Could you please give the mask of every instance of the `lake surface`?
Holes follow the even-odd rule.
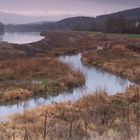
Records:
[[[4,106],[0,106],[0,112],[1,116],[4,115],[9,115],[15,113],[25,111],[23,110],[34,108],[41,105],[54,103],[55,102],[60,102],[69,101],[69,100],[73,102],[77,100],[84,95],[89,94],[93,94],[97,91],[101,90],[105,90],[108,94],[115,94],[119,92],[123,92],[130,84],[133,84],[130,81],[126,80],[114,75],[104,71],[96,68],[97,67],[90,67],[86,66],[81,63],[81,54],[77,54],[77,55],[68,56],[64,56],[59,58],[60,60],[61,61],[71,66],[72,66],[73,69],[79,69],[84,73],[86,77],[86,81],[85,86],[84,86],[80,88],[76,88],[70,91],[58,93],[57,96],[51,96],[47,98],[39,97],[33,98],[25,102],[21,102],[17,104]]]
[[[43,36],[40,36],[40,32],[5,32],[4,34],[0,35],[0,42],[5,41],[11,43],[16,43],[20,44],[29,43],[33,42],[38,41],[44,38]]]

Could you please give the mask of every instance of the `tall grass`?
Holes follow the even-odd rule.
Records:
[[[37,108],[34,110],[30,110],[26,111],[22,114],[15,114],[14,116],[10,117],[11,121],[6,123],[1,123],[1,127],[0,132],[4,134],[4,139],[8,139],[7,135],[12,135],[14,132],[14,136],[18,139],[26,139],[30,140],[37,139],[41,140],[60,139],[64,140],[67,139],[77,140],[86,139],[111,139],[109,140],[118,139],[126,140],[131,139],[139,139],[139,114],[138,116],[139,110],[138,108],[139,104],[139,99],[140,87],[129,87],[125,93],[121,93],[116,95],[110,96],[103,92],[93,94],[84,96],[75,103],[68,102],[64,103],[54,104]]]
[[[69,66],[59,61],[55,58],[43,57],[36,57],[32,58],[28,58],[20,59],[8,60],[0,61],[0,98],[2,102],[10,101],[14,100],[18,100],[29,97],[34,95],[43,94],[47,95],[66,90],[83,85],[85,81],[84,75],[78,70],[74,70]],[[27,97],[27,92],[30,93]],[[20,92],[21,90],[22,88],[22,92]]]
[[[139,83],[140,81],[140,67],[139,54],[136,52],[129,50],[124,46],[121,46],[117,45],[119,46],[114,46],[114,48],[110,49],[112,48],[107,49],[99,50],[96,51],[83,53],[82,57],[82,61],[83,63],[93,65],[101,68],[105,70],[109,71],[113,73],[121,76],[135,82]]]

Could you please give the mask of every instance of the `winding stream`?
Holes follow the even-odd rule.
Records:
[[[59,58],[60,60],[61,61],[72,66],[74,70],[75,69],[79,69],[85,74],[86,78],[86,83],[84,87],[76,88],[70,91],[59,93],[58,92],[57,96],[51,96],[46,99],[42,97],[39,97],[33,98],[25,102],[21,102],[17,104],[11,105],[6,105],[0,106],[0,114],[1,116],[10,115],[14,113],[21,112],[27,109],[35,108],[36,107],[41,105],[48,104],[56,102],[71,101],[75,101],[81,97],[86,94],[91,94],[99,90],[104,90],[109,94],[115,94],[119,92],[121,92],[125,90],[127,86],[128,86],[132,83],[130,81],[126,80],[114,75],[104,71],[96,68],[97,67],[89,67],[82,64],[80,58],[81,60],[81,54],[76,54],[78,55],[67,56],[63,56]]]

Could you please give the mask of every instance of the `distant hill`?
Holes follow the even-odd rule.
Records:
[[[124,33],[140,33],[140,8],[133,8],[135,9],[131,9],[118,12],[106,15],[97,16],[96,18],[92,17],[74,17],[68,18],[55,22],[51,23],[45,22],[38,24],[39,23],[30,24],[14,25],[6,26],[9,31],[10,28],[10,30],[12,29],[20,31],[25,30],[32,30],[32,31],[36,30],[40,31],[53,30],[65,30],[92,31],[110,32]]]
[[[1,22],[0,25],[0,35],[4,33],[4,28],[5,28],[3,24]]]
[[[75,30],[89,30],[94,27],[95,27],[96,22],[95,19],[96,18],[90,17],[70,17],[72,18],[67,18],[62,20],[55,23],[55,27],[56,29],[60,29]]]
[[[130,9],[118,12],[110,14],[98,16],[97,17],[96,19],[104,19],[110,16],[116,16],[130,18],[140,18],[140,7],[138,8]]]
[[[140,7],[138,8],[130,9],[114,13],[106,15],[103,15],[96,17],[96,21],[101,22],[99,23],[104,23],[103,27],[103,31],[105,32],[118,33],[127,33],[140,34]]]
[[[5,30],[8,31],[20,31],[18,32],[26,31],[30,31],[28,32],[33,31],[40,31],[38,32],[45,31],[47,29],[49,24],[51,25],[54,23],[52,22],[36,22],[34,23],[24,24],[20,24],[14,25],[16,24],[9,24],[5,25]]]
[[[58,30],[56,29],[61,30],[90,30],[97,26],[96,25],[95,18],[89,17],[70,17],[72,18],[67,18],[59,21],[57,22],[40,22],[29,24],[17,24],[19,25],[8,24],[6,27],[7,30],[11,30],[12,32],[12,30],[21,31],[25,30],[30,31],[38,30],[39,31],[54,30]]]
[[[2,12],[0,12],[0,22],[2,22],[4,24],[24,24],[38,22],[42,21],[46,21],[49,17],[45,16],[27,16],[15,14],[8,13]]]
[[[122,32],[128,30],[127,28],[131,27],[135,26],[136,23],[140,21],[140,8],[133,8],[135,9],[131,9],[118,12],[106,15],[97,16],[96,18],[90,17],[77,17],[67,18],[62,20],[55,23],[51,26],[50,24],[48,27],[48,29],[52,29],[75,30],[79,30],[96,31],[104,31],[102,32],[109,30],[107,29],[106,28],[106,24],[110,24],[108,23],[112,21],[111,20],[110,18],[113,18],[114,23],[109,23],[113,25],[111,26],[116,26],[116,28],[109,32],[117,32],[115,31]],[[124,29],[117,29],[126,26],[126,25],[125,25],[122,24],[127,24],[127,25],[127,27],[123,30]],[[131,32],[133,31],[129,31],[127,32]],[[132,30],[131,28],[130,30]]]

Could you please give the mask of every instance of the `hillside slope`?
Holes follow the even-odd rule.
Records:
[[[96,19],[104,19],[110,16],[119,16],[129,18],[140,18],[140,7],[138,8],[130,9],[118,12],[110,14],[98,16]]]
[[[53,30],[67,30],[86,31],[97,31],[104,32],[123,33],[140,33],[140,8],[133,8],[135,9],[131,9],[118,12],[106,15],[102,15],[95,18],[93,17],[73,17],[64,19],[56,22],[50,23],[46,22],[38,25],[38,24],[14,25],[6,26],[8,30],[12,30],[10,29],[17,30],[30,30],[34,31],[36,30],[40,31]]]

